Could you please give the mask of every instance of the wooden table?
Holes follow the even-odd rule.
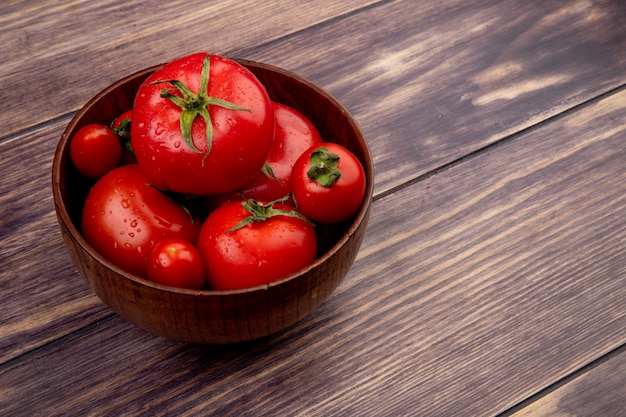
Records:
[[[619,0],[523,1],[440,0],[433,2],[355,0],[283,1],[92,1],[6,0],[0,6],[0,233],[0,416],[104,415],[433,416],[533,415],[626,416],[626,2]],[[366,239],[355,264],[337,291],[315,313],[288,330],[264,340],[233,346],[199,346],[177,343],[147,333],[114,314],[92,294],[71,263],[56,222],[50,185],[51,160],[60,135],[75,112],[103,87],[129,73],[192,52],[207,51],[270,63],[294,71],[320,85],[348,107],[360,124],[371,146],[376,166],[375,196]]]

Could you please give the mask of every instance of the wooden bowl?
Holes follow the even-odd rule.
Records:
[[[108,123],[121,113],[132,108],[135,94],[141,84],[158,66],[143,70],[121,79],[92,98],[73,118],[63,133],[54,156],[52,171],[52,186],[56,212],[63,238],[75,265],[96,295],[110,308],[134,324],[157,335],[180,341],[203,344],[219,344],[239,342],[260,338],[285,329],[310,313],[330,296],[350,269],[363,240],[369,215],[373,188],[373,164],[369,148],[358,126],[347,110],[329,94],[305,79],[277,67],[245,60],[236,60],[252,71],[266,87],[272,100],[291,106],[307,116],[317,127],[325,140],[339,143],[351,150],[363,164],[367,178],[366,196],[361,208],[352,220],[334,227],[318,227],[320,254],[313,264],[297,273],[266,285],[231,291],[187,290],[158,284],[123,271],[97,253],[82,237],[79,229],[82,206],[92,182],[77,173],[69,159],[69,141],[78,129],[89,123]]]

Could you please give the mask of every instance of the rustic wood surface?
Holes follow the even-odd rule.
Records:
[[[625,415],[626,351],[626,3],[616,0],[506,1],[342,1],[296,2],[179,1],[159,3],[140,1],[62,2],[21,0],[0,3],[0,207],[0,415],[188,415],[419,416],[544,415],[617,416]],[[265,62],[293,70],[328,90],[353,113],[369,141],[376,164],[376,194],[366,239],[354,266],[334,295],[311,316],[275,337],[240,345],[216,347],[180,344],[143,332],[110,311],[90,292],[71,263],[58,231],[49,183],[52,157],[59,137],[75,111],[102,88],[126,74],[201,49]]]
[[[626,408],[626,387],[622,376],[626,374],[626,345],[622,345],[622,347],[592,363],[549,389],[547,393],[539,393],[537,401],[531,398],[528,406],[524,403],[520,404],[518,412],[510,414],[515,417],[568,416],[574,415],[597,416],[623,415]]]

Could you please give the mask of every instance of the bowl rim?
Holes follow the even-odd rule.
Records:
[[[76,125],[93,104],[105,98],[107,94],[131,80],[143,76],[147,77],[165,64],[160,64],[145,68],[131,73],[117,80],[100,91],[86,102],[74,115],[64,130],[55,149],[52,167],[52,188],[55,207],[60,220],[64,223],[66,229],[85,252],[109,269],[122,277],[142,286],[146,286],[161,291],[183,295],[208,296],[214,295],[221,296],[266,291],[270,288],[292,280],[318,267],[340,250],[357,230],[363,221],[367,220],[369,210],[372,200],[374,184],[374,165],[370,148],[359,126],[354,118],[344,106],[328,92],[300,75],[276,66],[247,59],[226,57],[247,67],[251,66],[279,73],[284,76],[290,77],[312,89],[322,96],[340,111],[355,132],[360,146],[365,158],[363,165],[366,177],[366,189],[363,201],[346,232],[327,250],[312,263],[296,272],[271,282],[241,289],[221,290],[204,289],[198,290],[189,289],[157,283],[145,278],[126,271],[116,265],[97,252],[84,238],[72,221],[61,193],[60,173],[64,162],[68,163],[69,154],[70,132],[75,129]]]

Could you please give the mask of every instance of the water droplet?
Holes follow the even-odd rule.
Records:
[[[131,249],[132,247],[133,246],[129,243],[124,243],[124,247],[128,249]]]
[[[128,209],[131,205],[131,203],[129,199],[123,199],[122,201],[121,199],[121,204],[124,209]]]
[[[138,223],[137,220],[132,220],[131,224],[129,225],[134,228],[137,227]]]
[[[130,238],[134,238],[134,236],[135,236],[133,232],[129,232],[128,235]]]
[[[157,126],[155,128],[154,134],[157,135],[161,135],[165,130],[165,129],[162,124],[157,124]]]
[[[178,149],[179,147],[180,149],[181,143],[180,141],[176,141],[173,146]]]

